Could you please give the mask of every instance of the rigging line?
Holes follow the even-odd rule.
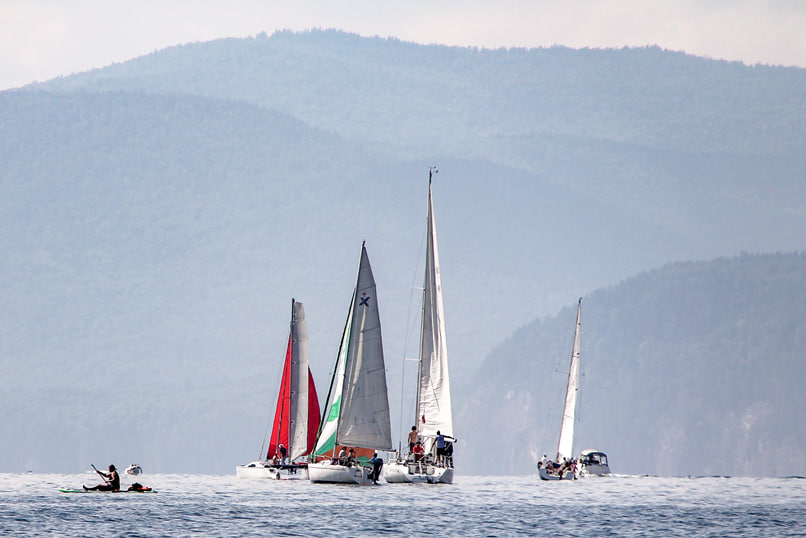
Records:
[[[403,348],[402,359],[403,361],[401,373],[401,385],[400,408],[399,417],[400,439],[402,439],[405,433],[403,417],[405,388],[405,371],[406,367],[405,362],[408,360],[417,360],[419,363],[419,352],[418,359],[407,359],[407,350],[410,336],[412,304],[414,301],[415,290],[422,291],[423,288],[418,288],[416,285],[418,274],[428,230],[427,222],[428,218],[426,215],[426,226],[422,236],[420,245],[418,249],[418,255],[412,279],[409,305],[407,311],[407,318]],[[422,293],[419,294],[422,302]],[[415,415],[416,413],[416,402],[415,404]],[[415,416],[415,424],[417,418]]]

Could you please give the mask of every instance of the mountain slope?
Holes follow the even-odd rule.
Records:
[[[552,133],[686,151],[755,152],[797,151],[806,136],[802,97],[806,82],[804,69],[744,65],[737,62],[714,61],[661,50],[657,47],[614,50],[573,50],[561,47],[542,49],[483,49],[417,45],[391,39],[365,38],[332,30],[296,33],[284,32],[244,39],[229,39],[178,46],[106,68],[45,83],[41,86],[58,91],[77,89],[144,91],[232,98],[287,112],[305,121],[348,137],[397,149],[407,153],[437,150],[441,152],[482,151],[480,141],[499,136]],[[788,141],[779,140],[777,132],[788,132]],[[760,121],[768,131],[760,134]]]
[[[672,264],[591,293],[582,300],[582,361],[584,376],[580,390],[574,451],[595,447],[609,454],[613,472],[629,474],[790,476],[806,473],[801,454],[806,435],[798,417],[806,401],[801,387],[806,373],[801,351],[806,343],[806,254],[743,255],[736,258]],[[575,313],[570,305],[556,316],[527,324],[489,355],[476,378],[478,388],[463,412],[467,432],[466,457],[475,472],[532,472],[541,454],[556,452]],[[490,460],[488,439],[501,440],[500,459]]]
[[[37,85],[52,91],[121,91],[177,95],[196,95],[242,101],[292,116],[308,124],[387,155],[442,165],[449,160],[500,165],[502,173],[481,178],[504,199],[531,195],[525,182],[550,182],[581,198],[595,199],[610,211],[637,219],[641,224],[679,238],[648,263],[628,263],[615,279],[677,259],[703,259],[745,251],[774,251],[806,248],[800,231],[806,224],[806,196],[802,187],[806,141],[806,70],[715,61],[657,49],[573,50],[564,48],[487,50],[411,44],[391,39],[365,38],[331,30],[267,35],[177,46],[119,64]],[[612,282],[613,274],[605,273],[597,281],[580,281],[580,289],[591,289]],[[631,244],[629,234],[621,244]]]

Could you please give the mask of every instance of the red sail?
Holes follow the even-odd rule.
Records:
[[[279,445],[282,444],[288,451],[289,443],[289,438],[291,403],[291,375],[293,348],[293,334],[289,336],[288,345],[282,377],[281,386],[278,398],[275,414],[272,432],[269,441],[269,446],[267,455],[267,459],[272,459],[276,454],[278,458],[282,457],[279,451]]]
[[[312,452],[314,448],[316,439],[320,424],[321,417],[317,394],[313,377],[309,368],[308,405],[308,426],[307,449],[307,453]]]

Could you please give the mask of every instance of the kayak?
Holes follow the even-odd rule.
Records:
[[[121,490],[117,491],[101,490],[86,490],[82,489],[62,488],[58,488],[58,491],[62,493],[156,493],[156,491],[148,488],[141,490]]]

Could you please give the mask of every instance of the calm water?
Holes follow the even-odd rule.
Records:
[[[75,536],[102,535],[150,536],[178,536],[198,534],[208,536],[265,535],[284,536],[352,536],[397,535],[506,536],[511,535],[590,536],[806,536],[806,479],[610,477],[564,482],[543,483],[536,477],[458,477],[455,485],[331,486],[298,481],[240,480],[232,476],[179,475],[143,475],[136,480],[159,491],[153,494],[61,494],[56,489],[98,482],[90,473],[77,475],[29,474],[0,474],[0,534]],[[123,476],[124,487],[132,481]]]

